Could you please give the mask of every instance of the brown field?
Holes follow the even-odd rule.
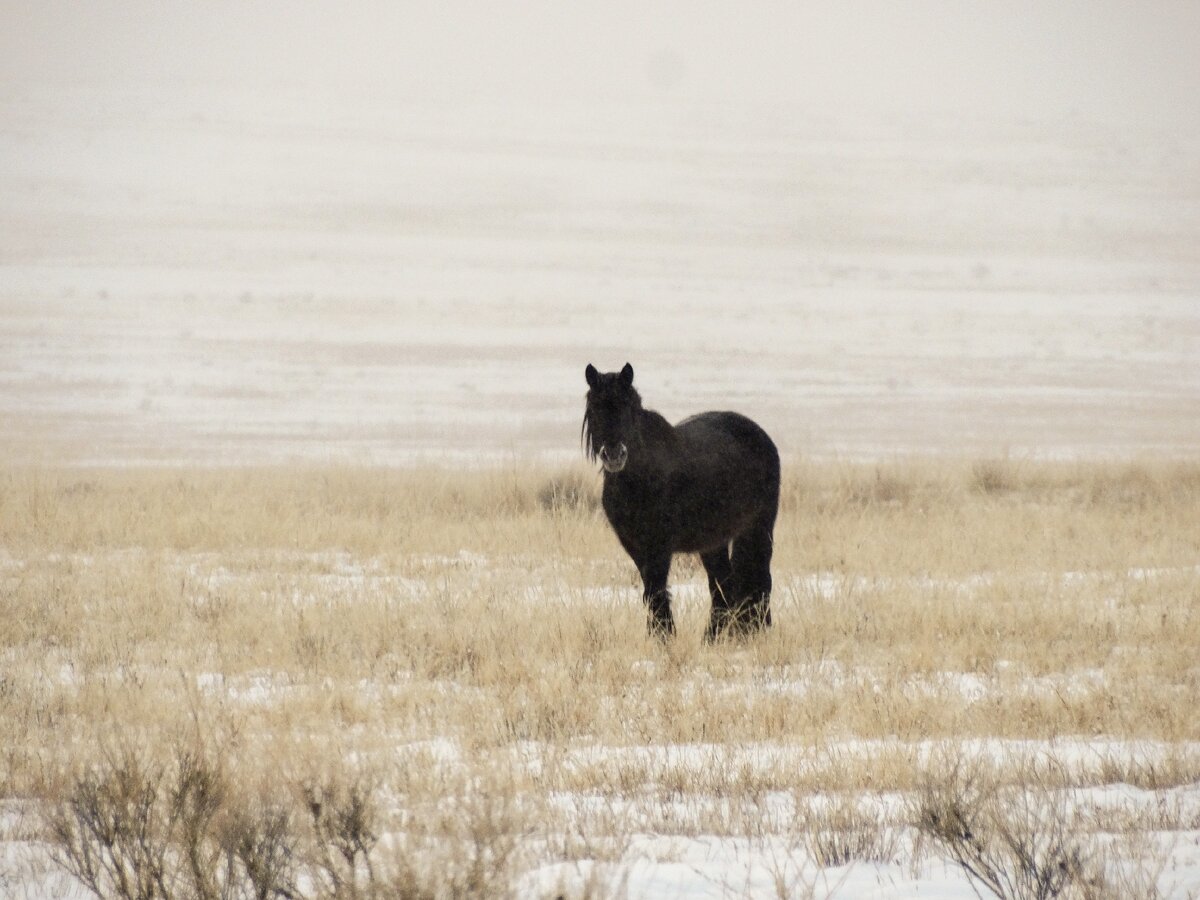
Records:
[[[392,865],[376,864],[370,877],[429,888],[428,897],[512,892],[521,872],[566,860],[618,860],[634,834],[721,835],[750,840],[791,835],[791,848],[805,847],[837,817],[866,833],[872,852],[922,819],[911,797],[945,800],[945,780],[966,765],[1001,785],[1077,790],[1118,782],[1165,793],[1200,779],[1200,665],[1200,465],[1179,462],[1059,463],[998,459],[960,462],[915,460],[878,465],[797,462],[789,467],[776,537],[774,630],[747,643],[700,644],[707,603],[699,564],[678,557],[672,576],[681,636],[666,648],[646,637],[636,575],[596,507],[596,475],[522,467],[468,472],[341,468],[187,469],[10,469],[0,474],[0,727],[0,797],[35,801],[7,825],[9,839],[40,837],[71,820],[44,810],[78,809],[85,786],[135,772],[163,804],[186,761],[199,759],[229,787],[224,797],[300,820],[313,791],[366,800]],[[1159,806],[1154,823],[1135,808],[1086,811],[1123,835],[1200,828],[1200,812]],[[910,797],[867,816],[853,798]],[[805,798],[831,794],[852,798],[815,814]],[[618,895],[617,885],[594,883],[593,896]]]

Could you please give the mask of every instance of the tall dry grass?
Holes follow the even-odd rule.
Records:
[[[382,841],[369,856],[393,855],[389,877],[438,893],[436,848],[453,847],[459,891],[483,896],[534,863],[557,859],[620,858],[629,836],[641,832],[757,834],[770,803],[814,792],[917,791],[931,764],[921,747],[974,741],[1091,739],[1157,741],[1140,762],[1116,752],[1070,768],[1062,784],[1075,787],[1121,778],[1159,790],[1197,780],[1200,683],[1200,466],[1184,462],[1076,463],[923,460],[877,465],[802,463],[790,465],[776,534],[774,630],[745,644],[701,644],[707,603],[702,570],[682,557],[672,572],[681,636],[666,648],[646,637],[637,578],[597,509],[598,478],[589,472],[521,467],[475,472],[358,469],[158,470],[8,469],[0,476],[0,734],[0,797],[38,797],[70,804],[89,780],[129,769],[162,773],[197,748],[216,754],[235,795],[276,798],[224,817],[283,809],[308,854],[331,851],[304,804],[303,784],[363,776],[375,787]],[[878,835],[813,837],[819,829],[796,809],[775,819],[801,850],[891,846]],[[248,865],[215,827],[198,847],[240,873]]]

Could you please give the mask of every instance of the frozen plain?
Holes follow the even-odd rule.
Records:
[[[121,94],[4,88],[0,159],[0,453],[13,462],[212,464],[311,462],[486,464],[530,457],[564,461],[576,454],[584,365],[635,365],[646,401],[673,419],[711,407],[737,407],[763,421],[788,456],[883,457],[902,455],[1194,456],[1200,445],[1200,135],[1117,131],[1080,122],[859,121],[767,110],[449,108],[378,102],[314,104],[312,95],[256,97],[142,89]],[[647,835],[612,877],[633,897],[774,896],[781,860],[734,841]],[[974,889],[949,863],[879,864],[821,873],[814,896],[968,898]],[[1200,887],[1195,835],[1180,836],[1170,888],[1187,897]],[[531,872],[524,884],[533,893],[587,885],[592,866]],[[53,879],[26,885],[31,895],[64,887]],[[798,892],[812,872],[789,871]]]
[[[899,454],[1191,455],[1200,441],[1200,135],[1062,122],[813,117],[780,109],[441,107],[378,99],[321,104],[319,95],[32,88],[3,90],[0,189],[0,449],[12,460],[203,462],[493,460],[575,454],[585,364],[611,369],[632,361],[646,402],[673,419],[712,407],[736,407],[760,419],[788,455],[871,457]]]

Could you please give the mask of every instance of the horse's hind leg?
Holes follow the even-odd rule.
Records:
[[[711,602],[710,621],[704,637],[706,643],[711,642],[728,627],[734,590],[732,566],[728,547],[722,546],[717,549],[701,555],[701,560],[707,573]]]
[[[771,625],[770,598],[772,587],[770,566],[773,550],[773,523],[763,523],[754,526],[734,540],[731,560],[735,587],[734,600],[730,614],[730,626],[736,633],[745,633]]]

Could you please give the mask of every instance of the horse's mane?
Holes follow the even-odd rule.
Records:
[[[585,454],[588,460],[593,463],[598,459],[591,438],[590,419],[588,410],[585,406],[585,411],[581,426],[580,439]]]
[[[640,420],[644,435],[647,439],[647,443],[666,449],[673,450],[678,447],[678,437],[673,426],[669,423],[667,419],[654,410],[640,409]]]

